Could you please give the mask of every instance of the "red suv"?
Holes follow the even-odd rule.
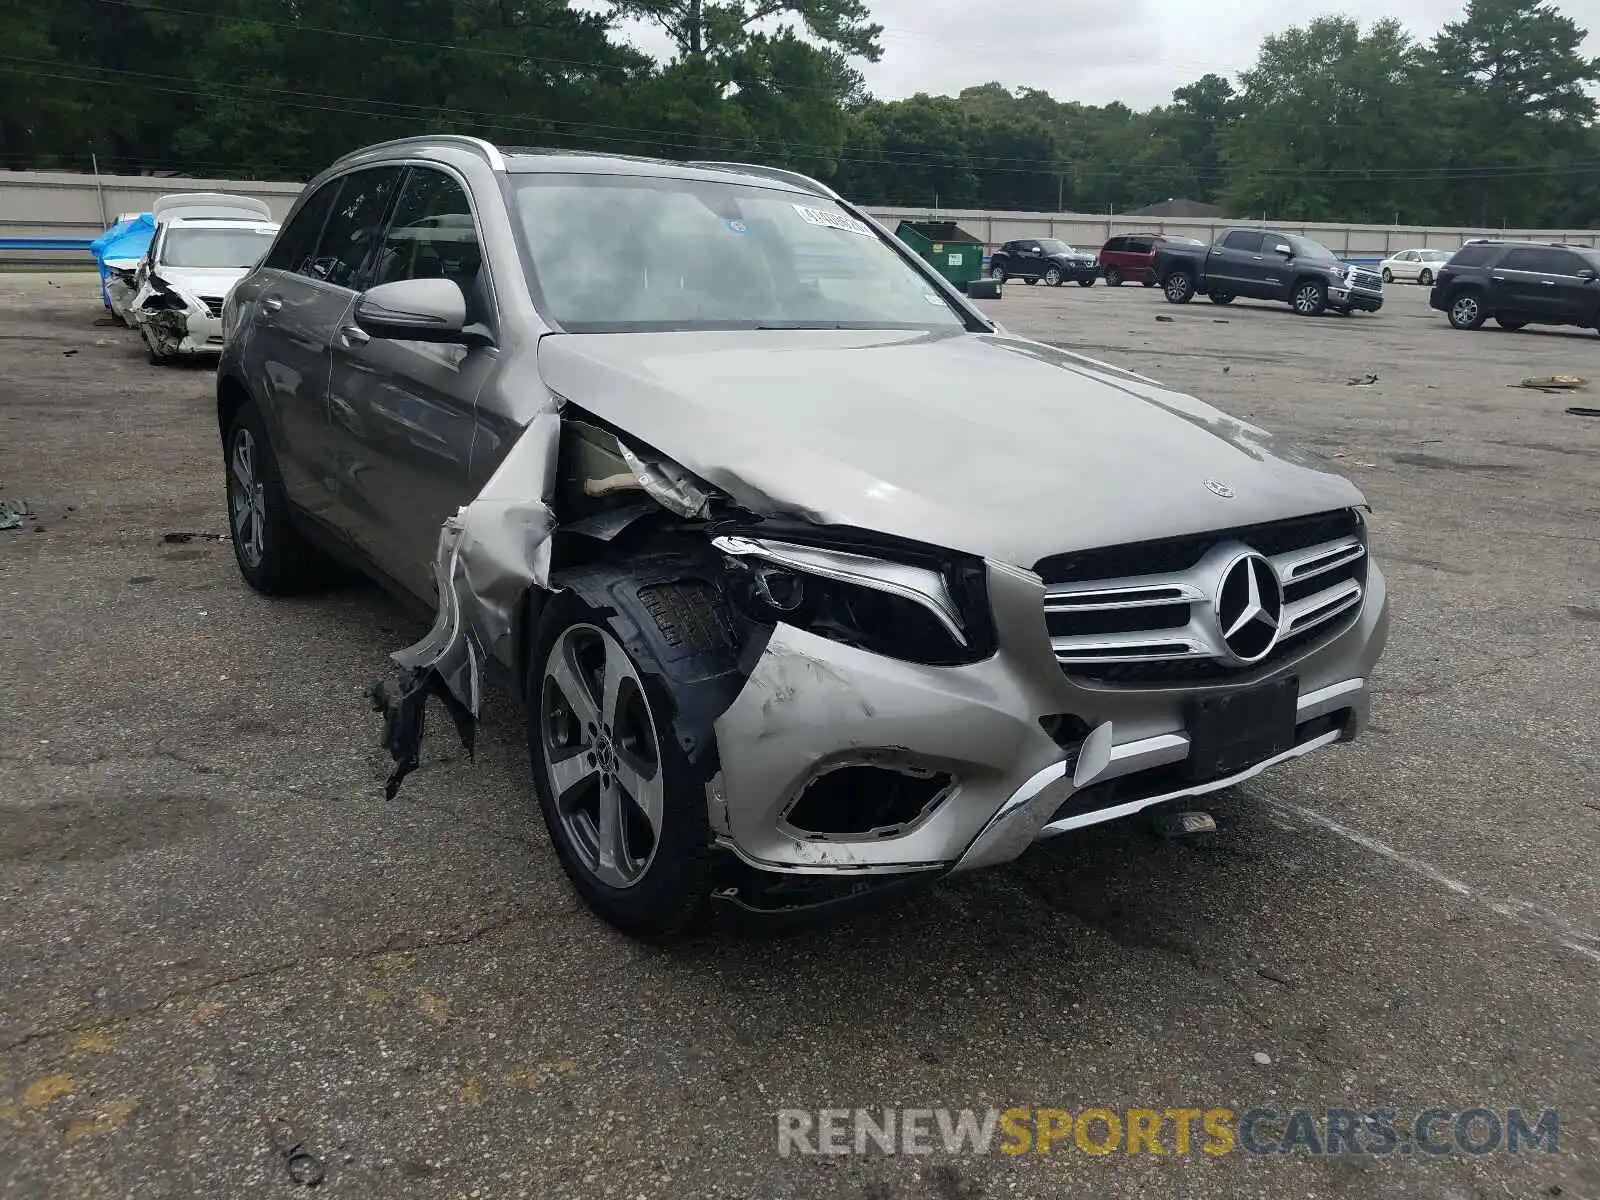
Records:
[[[1101,273],[1109,286],[1120,286],[1125,280],[1141,282],[1147,287],[1155,286],[1156,280],[1154,264],[1157,245],[1180,243],[1203,245],[1198,239],[1180,236],[1157,234],[1116,235],[1107,241],[1100,250],[1098,258]]]

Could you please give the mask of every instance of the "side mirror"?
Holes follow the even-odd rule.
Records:
[[[467,334],[466,301],[460,286],[452,280],[441,278],[413,278],[379,285],[362,294],[357,301],[354,314],[355,323],[374,338],[462,344],[475,340]]]
[[[1600,273],[1593,268],[1583,268],[1578,271],[1577,277],[1586,281],[1593,282],[1596,278],[1600,278]]]
[[[1293,252],[1290,245],[1283,243],[1279,243],[1273,246],[1274,252],[1287,258],[1292,256]]]

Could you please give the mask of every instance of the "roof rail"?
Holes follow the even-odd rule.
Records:
[[[842,199],[834,191],[818,181],[803,174],[779,168],[737,162],[697,160],[685,163],[689,166],[722,170],[734,170],[747,174],[768,178],[787,183],[814,194],[837,200]]]
[[[341,157],[340,162],[379,150],[388,150],[411,146],[418,147],[443,144],[471,150],[482,156],[493,171],[503,172],[507,167],[501,151],[486,139],[465,135],[441,133],[439,134],[417,135],[385,141],[353,151]]]

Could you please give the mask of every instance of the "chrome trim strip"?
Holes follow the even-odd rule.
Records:
[[[1300,633],[1317,627],[1341,615],[1360,602],[1363,594],[1362,586],[1355,579],[1347,581],[1285,606],[1282,616],[1280,638]]]
[[[1078,815],[1045,825],[1039,833],[1040,839],[1132,815],[1151,806],[1190,796],[1198,796],[1233,786],[1253,778],[1269,768],[1305,755],[1338,741],[1342,735],[1340,730],[1332,730],[1271,758],[1263,761],[1235,775],[1112,807]]]
[[[1284,585],[1298,583],[1359,560],[1367,553],[1365,545],[1356,537],[1339,539],[1311,547],[1282,554],[1269,559]]]
[[[960,623],[960,616],[941,576],[936,572],[923,568],[839,550],[733,536],[721,536],[713,539],[713,546],[734,558],[756,558],[823,578],[870,588],[910,601],[929,611],[961,646],[969,642]],[[910,580],[921,580],[927,590],[915,586]]]
[[[760,871],[789,875],[893,875],[945,870],[948,864],[942,862],[922,863],[878,863],[846,864],[819,862],[814,864],[798,865],[771,862],[749,854],[733,838],[718,836],[713,844],[732,853],[744,864]],[[840,844],[830,843],[830,848],[837,850]]]

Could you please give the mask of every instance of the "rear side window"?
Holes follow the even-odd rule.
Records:
[[[308,274],[344,288],[355,288],[366,260],[378,245],[389,206],[400,179],[402,167],[373,167],[345,176],[338,196],[324,229]]]
[[[334,180],[323,185],[304,202],[294,216],[283,228],[265,261],[264,266],[294,273],[307,274],[325,223],[340,187],[340,180]]]
[[[1472,267],[1485,265],[1490,261],[1497,249],[1494,245],[1469,245],[1461,248],[1449,260],[1450,265],[1459,267],[1463,266]]]
[[[1577,256],[1562,250],[1531,247],[1519,247],[1509,251],[1501,264],[1502,269],[1545,274],[1575,275],[1584,265]]]
[[[1128,252],[1142,254],[1151,252],[1155,246],[1153,240],[1148,238],[1131,238],[1127,239],[1126,248]]]
[[[1119,252],[1125,250],[1127,246],[1128,239],[1124,237],[1114,237],[1107,240],[1102,249],[1103,252]]]
[[[1243,251],[1258,252],[1262,249],[1263,235],[1260,231],[1248,231],[1236,230],[1227,234],[1223,243],[1226,248]]]

